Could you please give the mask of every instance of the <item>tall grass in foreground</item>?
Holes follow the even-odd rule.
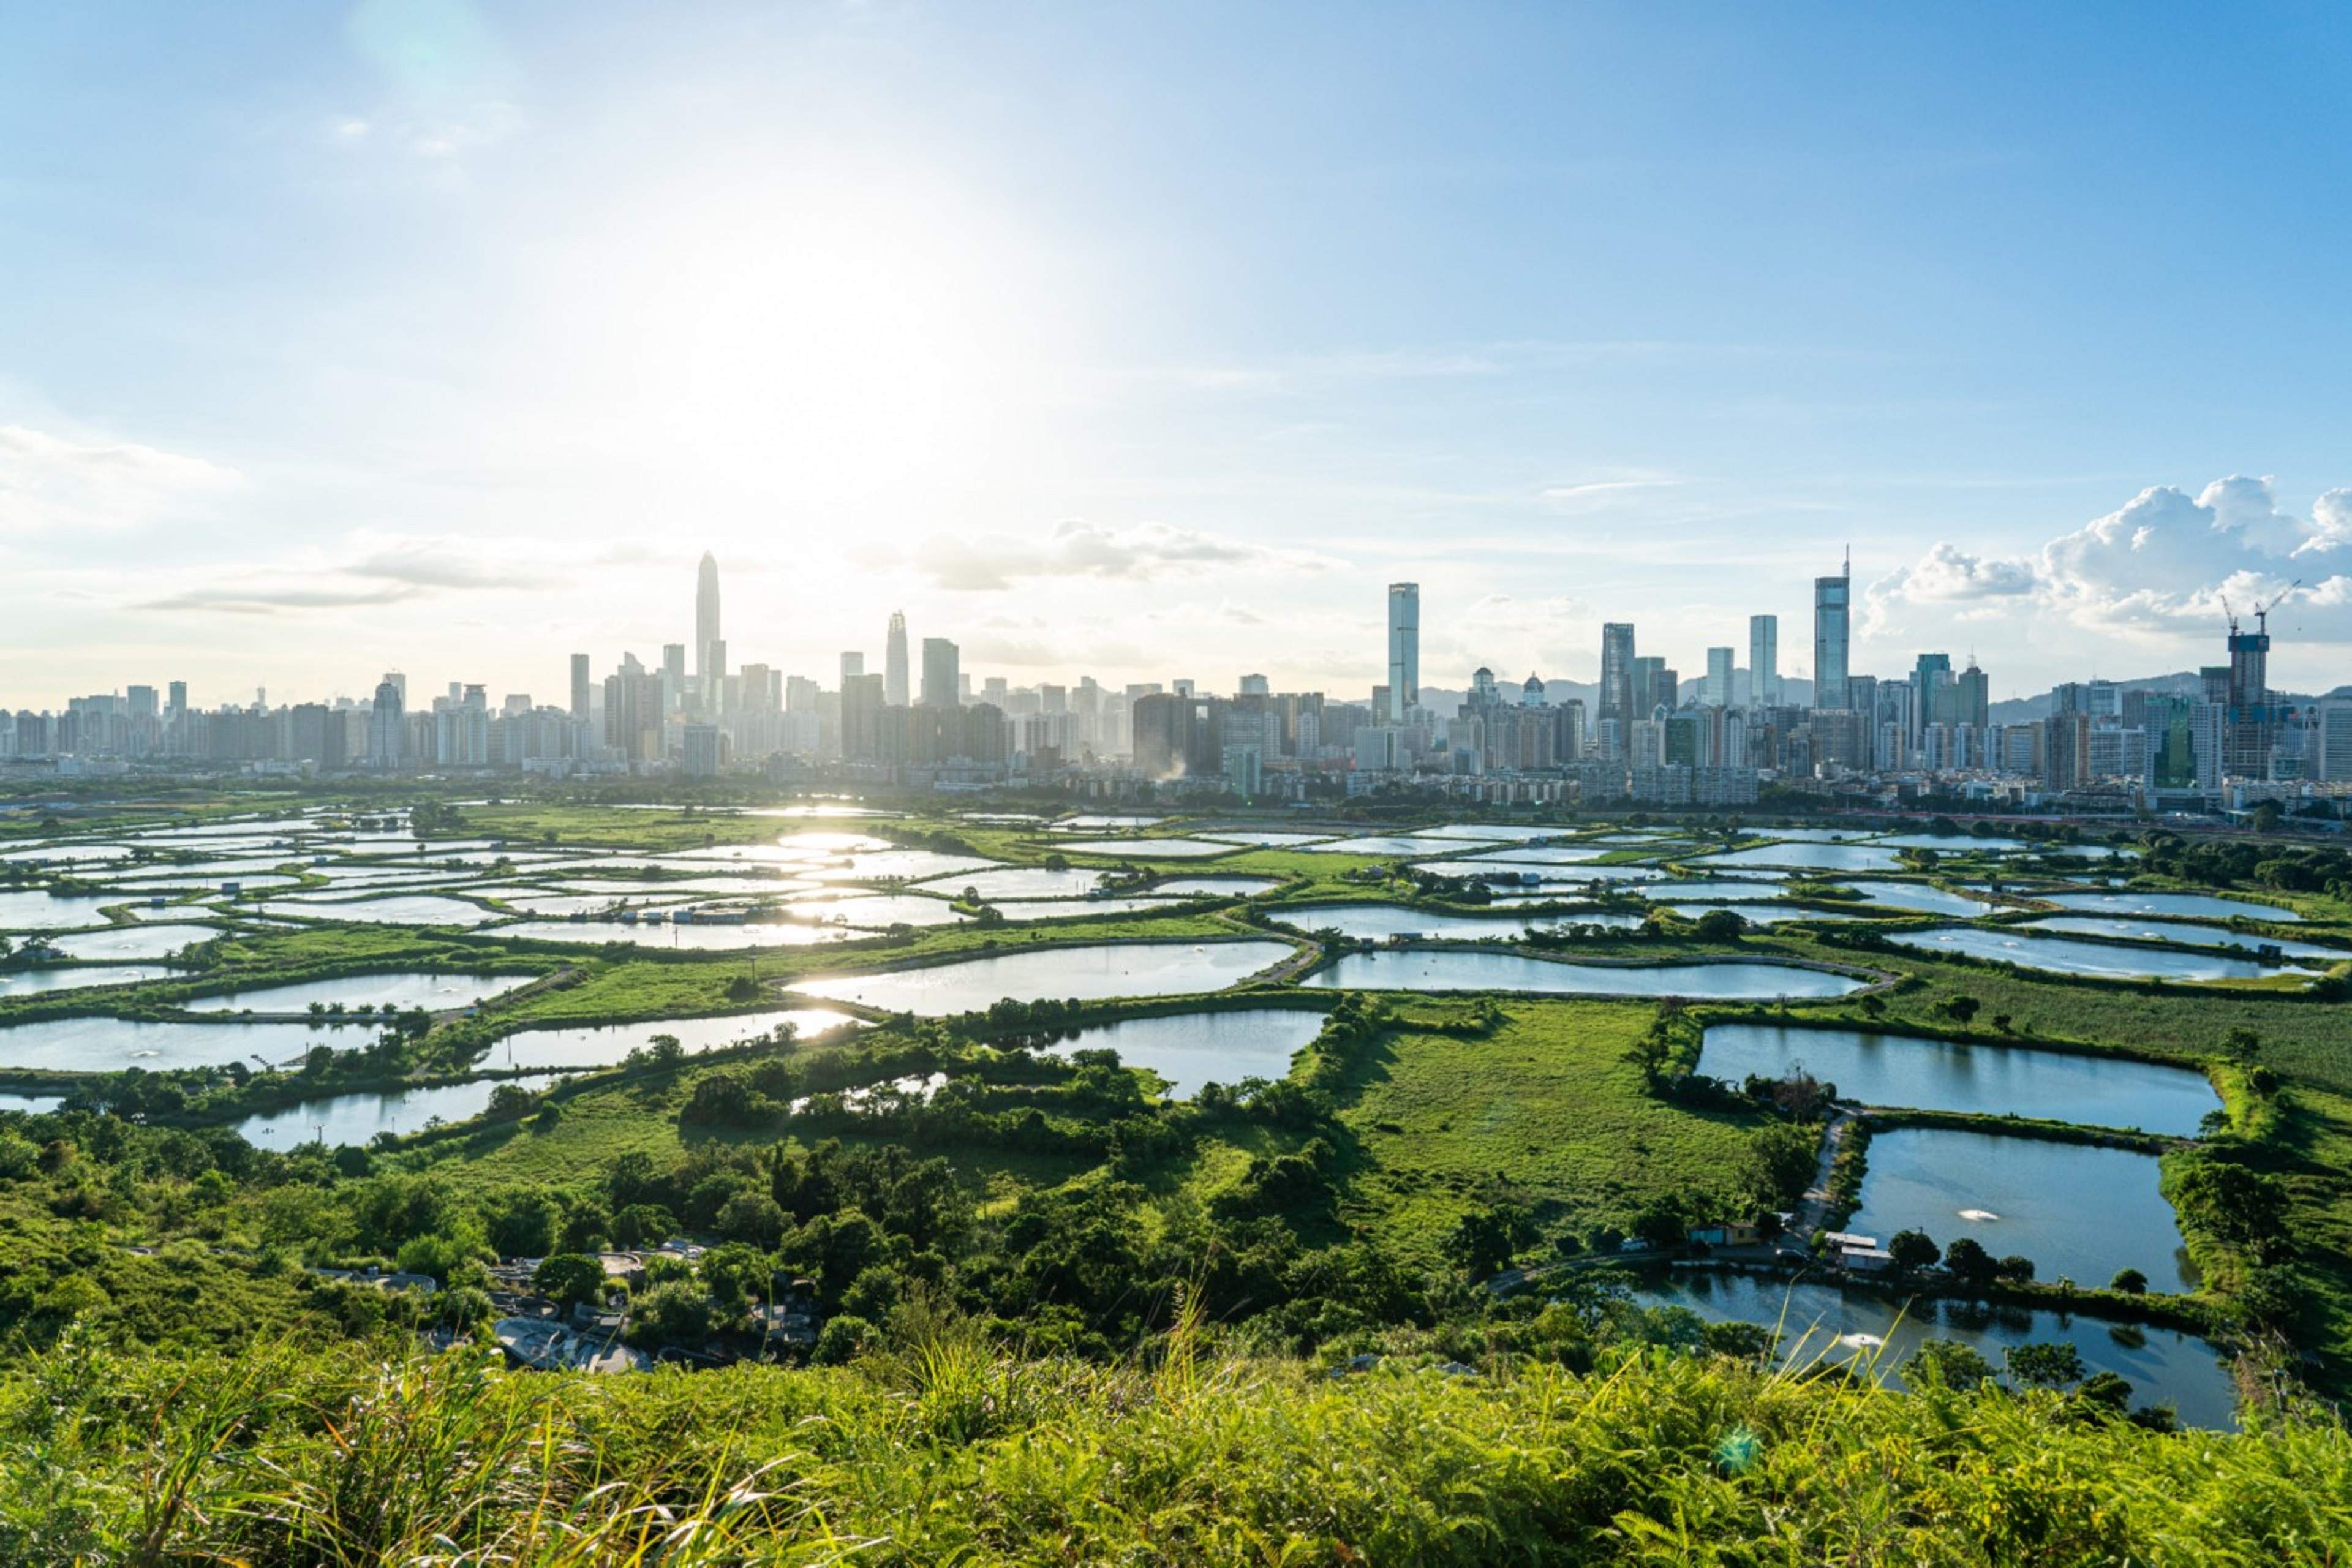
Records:
[[[824,1373],[751,1368],[607,1380],[512,1373],[472,1349],[428,1359],[403,1346],[268,1347],[232,1357],[105,1351],[77,1337],[0,1373],[0,1562],[530,1564],[891,1563],[2339,1563],[2352,1561],[2352,1442],[2336,1426],[2283,1422],[2249,1434],[2155,1435],[2051,1397],[1929,1390],[1907,1396],[1657,1351],[1583,1377],[1544,1367],[1476,1378],[1389,1370],[1332,1381],[1290,1363],[1215,1360],[1186,1331],[1146,1366],[1011,1361],[950,1325],[918,1346]]]

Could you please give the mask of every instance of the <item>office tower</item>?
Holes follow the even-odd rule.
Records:
[[[1735,649],[1729,647],[1719,647],[1707,649],[1707,668],[1704,701],[1706,706],[1719,708],[1727,707],[1731,703]]]
[[[405,712],[408,703],[408,688],[407,678],[404,673],[394,671],[386,673],[383,679],[383,682],[391,684],[394,689],[399,698],[401,709]]]
[[[1418,648],[1419,606],[1417,584],[1397,583],[1389,585],[1387,685],[1388,689],[1388,722],[1402,724],[1408,710],[1418,706]]]
[[[157,690],[152,686],[132,685],[127,688],[127,706],[129,716],[134,720],[154,720],[158,714]]]
[[[902,611],[895,611],[890,615],[886,642],[885,667],[885,698],[887,705],[905,706],[909,702],[908,644],[905,616]]]
[[[1679,679],[1669,675],[1664,658],[1656,656],[1641,656],[1633,660],[1632,715],[1635,721],[1650,719],[1660,705],[1671,708],[1675,705],[1674,688]]]
[[[394,676],[387,675],[374,691],[369,729],[367,760],[371,766],[388,769],[400,765],[405,734],[404,695]]]
[[[1914,727],[1909,738],[1916,745],[1932,725],[1951,723],[1948,691],[1952,672],[1948,653],[1923,653],[1916,656],[1910,680],[1913,689],[1912,720]]]
[[[851,679],[865,673],[863,651],[844,651],[839,656],[839,689],[845,691]]]
[[[1749,618],[1749,689],[1751,705],[1778,706],[1781,700],[1781,685],[1777,665],[1778,619],[1776,615],[1754,615]]]
[[[721,747],[719,728],[711,723],[693,723],[683,727],[681,769],[689,777],[716,777],[720,770]]]
[[[1819,577],[1815,581],[1814,708],[1825,710],[1844,710],[1848,702],[1846,685],[1849,670],[1850,637],[1850,556],[1838,575]]]
[[[719,570],[715,556],[707,551],[698,564],[696,600],[696,674],[706,709],[715,708],[714,690],[719,677],[724,673],[709,651],[722,637]]]
[[[1634,626],[1630,623],[1605,623],[1601,629],[1602,635],[1597,721],[1622,726],[1631,721],[1635,712],[1634,668],[1636,660]]]
[[[933,637],[923,639],[920,705],[935,708],[953,708],[960,705],[961,681],[958,646],[949,639]]]
[[[721,698],[725,689],[728,662],[728,646],[725,638],[713,638],[706,645],[708,659],[705,672],[699,683],[701,706],[707,714],[717,715],[722,709]]]
[[[2117,687],[2111,681],[2094,678],[2085,687],[2085,710],[2095,723],[2104,721],[2115,721],[2120,719],[2121,699]]]
[[[168,684],[169,715],[175,720],[184,716],[187,710],[187,685],[184,680],[173,680]]]
[[[1950,697],[1952,723],[1981,731],[1990,721],[1989,679],[1971,655],[1967,668],[1953,679]]]
[[[2314,776],[2326,783],[2352,783],[2352,700],[2331,694],[2319,704]]]
[[[571,654],[571,717],[584,723],[591,718],[593,710],[591,658],[587,653]]]
[[[1265,697],[1270,695],[1270,686],[1267,678],[1261,674],[1245,674],[1239,678],[1238,694],[1244,697]]]
[[[882,675],[862,673],[846,677],[841,693],[841,751],[845,759],[854,762],[872,762],[879,759],[884,721],[885,684]]]

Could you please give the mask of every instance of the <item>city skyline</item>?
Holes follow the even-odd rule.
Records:
[[[1812,678],[1806,584],[1851,542],[1853,667],[1899,668],[1917,648],[2000,647],[1999,690],[2193,668],[2224,610],[2305,581],[2278,618],[2280,686],[2329,689],[2352,649],[2352,502],[2336,407],[2349,327],[2321,310],[2351,218],[2293,193],[2343,186],[2347,154],[2324,127],[2344,48],[2282,8],[2181,9],[2128,31],[2032,12],[2037,57],[2022,67],[1981,20],[1861,12],[1793,17],[1566,7],[1467,29],[1320,6],[1137,11],[1000,28],[948,7],[705,7],[662,26],[600,3],[550,18],[464,0],[373,0],[345,8],[252,6],[233,28],[178,7],[19,12],[0,25],[0,209],[14,218],[0,287],[43,308],[0,314],[0,701],[110,689],[172,668],[219,699],[300,668],[356,699],[423,648],[504,689],[548,687],[546,649],[692,647],[664,588],[706,548],[726,563],[736,653],[819,674],[892,608],[959,641],[965,663],[1033,680],[1161,679],[1230,644],[1285,688],[1357,685],[1370,581],[1416,581],[1433,608],[1417,650],[1433,685],[1481,666],[1593,681],[1601,624],[1630,618],[1689,669],[1758,614],[1787,623],[1782,674]],[[2215,70],[2270,82],[2289,136],[2233,113],[2205,89]],[[2262,240],[2176,215],[2258,214]]]

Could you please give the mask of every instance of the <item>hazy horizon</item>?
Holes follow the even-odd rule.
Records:
[[[1899,674],[1921,649],[1979,657],[1999,699],[2219,662],[2223,616],[2305,582],[2272,622],[2275,686],[2323,692],[2352,678],[2352,458],[2343,447],[2341,275],[2351,158],[2333,126],[2352,34],[2296,8],[1663,10],[1615,5],[1440,12],[1329,6],[1092,10],[875,4],[532,8],[454,0],[370,0],[356,5],[66,7],[0,19],[0,704],[182,679],[196,703],[365,695],[383,669],[564,701],[571,652],[604,670],[692,637],[696,560],[719,555],[730,657],[832,682],[841,649],[880,662],[887,616],[957,642],[976,678],[1272,683],[1358,698],[1381,679],[1385,584],[1420,583],[1423,681],[1459,689],[1474,669],[1591,682],[1606,619],[1692,676],[1757,613],[1778,614],[1782,672],[1811,674],[1811,581],[1853,551],[1855,672]]]

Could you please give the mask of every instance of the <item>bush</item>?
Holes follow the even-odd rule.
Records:
[[[853,1314],[840,1314],[827,1321],[820,1333],[812,1356],[813,1362],[820,1365],[835,1365],[845,1363],[862,1352],[879,1338],[870,1321]]]

